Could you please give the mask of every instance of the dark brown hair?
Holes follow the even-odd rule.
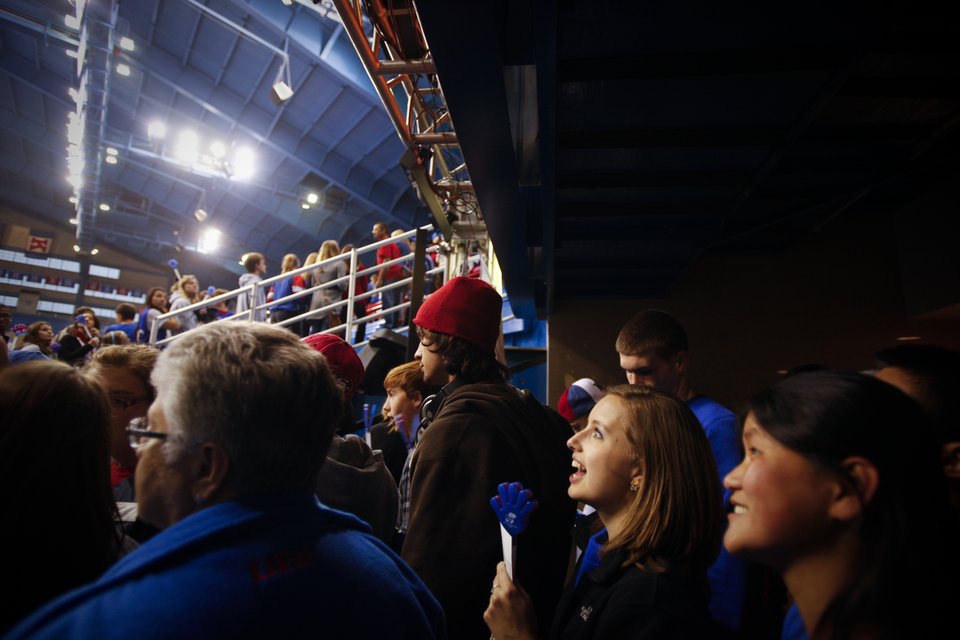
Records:
[[[418,326],[417,333],[423,346],[438,354],[441,358],[448,373],[457,377],[458,380],[468,383],[489,382],[504,382],[508,375],[506,368],[498,361],[493,353],[487,352],[474,344],[453,336],[424,329]]]
[[[11,551],[5,561],[12,576],[34,576],[41,579],[23,580],[7,594],[0,618],[0,628],[4,628],[43,603],[69,589],[93,581],[118,558],[120,546],[115,522],[116,506],[111,492],[108,442],[111,417],[107,396],[101,386],[65,363],[53,361],[30,362],[0,372],[0,491],[4,506],[11,515],[0,529],[0,544]],[[48,526],[51,498],[55,499],[58,522],[69,523],[68,536],[61,528]]]

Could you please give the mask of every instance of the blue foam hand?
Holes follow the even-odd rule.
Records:
[[[86,316],[84,314],[80,314],[75,317],[76,322],[81,324],[85,324],[86,320]]]
[[[175,269],[178,267],[178,263],[176,259],[170,259],[167,264],[171,267],[169,268]]]
[[[212,285],[208,286],[207,291],[208,295],[212,297],[215,293],[216,291],[216,287]]]
[[[498,484],[498,495],[491,498],[490,503],[497,515],[500,522],[512,537],[524,532],[529,523],[529,516],[538,507],[538,502],[533,499],[533,492],[528,489],[524,489],[521,483],[517,482]]]

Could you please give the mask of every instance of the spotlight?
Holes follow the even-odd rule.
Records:
[[[119,63],[116,68],[117,73],[122,76],[129,76],[131,72],[130,67],[123,63]]]
[[[79,245],[76,244],[72,246],[75,252],[79,253],[80,251],[81,250]]]
[[[97,248],[93,248],[91,251],[91,255],[96,255],[99,253],[99,249]]]
[[[201,237],[198,247],[198,251],[202,253],[209,253],[214,251],[219,247],[221,234],[220,230],[213,228],[208,228]]]
[[[77,225],[79,222],[77,218],[70,218],[68,222],[72,225]]]
[[[271,97],[278,106],[291,98],[293,94],[292,88],[284,82],[279,80],[272,85]]]
[[[110,211],[110,205],[106,203],[102,203],[99,205],[99,209],[104,212],[106,212]]]
[[[194,211],[194,216],[198,222],[203,222],[208,216],[208,212],[204,208],[200,207]]]
[[[302,202],[301,204],[301,208],[305,210],[310,209],[310,204],[309,204],[306,202]]]
[[[111,156],[117,156],[118,154],[117,148],[109,147],[107,148],[106,149],[106,153]]]
[[[148,137],[152,139],[163,139],[166,135],[166,127],[164,123],[160,121],[155,121],[150,123],[148,127]]]
[[[105,161],[107,164],[115,165],[118,161],[116,156],[115,156],[110,155],[106,156]]]
[[[177,158],[186,164],[191,165],[195,164],[199,155],[199,139],[196,133],[191,130],[183,130],[178,137],[174,153]]]
[[[309,204],[316,204],[318,201],[318,194],[312,192],[307,195],[306,199]]]
[[[76,196],[72,196],[68,198],[68,201],[73,204],[77,204],[78,200]]]
[[[121,38],[119,44],[120,48],[129,51],[134,51],[135,47],[135,44],[132,38],[131,38],[125,36]]]

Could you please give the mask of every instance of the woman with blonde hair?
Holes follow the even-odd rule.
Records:
[[[173,312],[191,305],[200,301],[199,292],[199,282],[195,275],[185,275],[171,287],[169,310]],[[179,323],[178,334],[194,328],[198,325],[199,319],[196,312],[182,313],[175,317]]]
[[[722,522],[722,499],[716,466],[704,431],[690,409],[676,397],[643,386],[615,386],[594,406],[587,426],[568,440],[574,472],[570,477],[569,496],[594,507],[604,528],[592,536],[579,561],[576,574],[559,601],[547,638],[695,638],[716,636],[707,608],[708,587],[706,572],[719,553]],[[489,606],[483,616],[495,638],[538,638],[536,621],[527,593],[510,579],[503,562],[498,565]]]
[[[312,286],[325,285],[344,277],[346,273],[346,264],[342,259],[323,264],[323,262],[340,255],[340,249],[338,243],[332,239],[323,242],[318,253],[317,262],[320,266],[312,271]],[[310,311],[315,310],[342,300],[343,294],[347,286],[346,280],[324,286],[313,293],[310,305]],[[341,308],[331,311],[327,311],[310,318],[309,325],[311,334],[316,333],[340,324],[342,315]]]
[[[305,289],[305,283],[301,274],[279,280],[270,290],[267,297],[267,301],[280,300],[285,297],[301,292]],[[279,303],[270,308],[270,323],[278,323],[301,314],[305,308],[306,304],[305,296],[297,299]],[[281,265],[281,274],[297,269],[300,265],[299,257],[292,253],[284,256]],[[286,327],[301,336],[300,323],[293,324]]]

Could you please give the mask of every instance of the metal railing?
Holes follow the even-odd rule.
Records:
[[[274,323],[278,326],[290,326],[322,316],[329,317],[328,312],[346,308],[342,322],[324,329],[318,333],[337,333],[356,348],[368,344],[365,335],[354,335],[354,329],[411,307],[414,300],[409,301],[371,313],[355,314],[358,303],[363,303],[361,308],[366,311],[365,302],[378,295],[386,291],[410,287],[418,275],[416,262],[439,250],[437,246],[421,247],[419,242],[417,248],[398,258],[358,270],[361,256],[373,252],[373,262],[376,262],[375,252],[381,247],[417,236],[418,230],[414,229],[399,235],[361,247],[328,259],[255,282],[248,285],[157,316],[150,322],[148,343],[157,346],[166,345],[189,332],[185,330],[159,340],[160,327],[167,320],[203,309],[212,310],[221,302],[228,302],[245,295],[250,304],[242,311],[212,322],[227,322],[235,320],[256,320],[258,313],[313,294],[324,289],[345,283],[347,292],[342,299]],[[339,261],[348,261],[348,274],[323,283],[312,283],[310,287],[281,298],[259,304],[261,291],[265,300],[269,289],[284,279],[310,273],[322,267],[335,264]],[[378,272],[393,266],[408,267],[412,275],[360,292],[355,291],[357,279],[365,276],[372,277]],[[445,264],[424,271],[424,277],[443,274],[443,283],[449,279],[449,260]],[[432,224],[420,228],[422,239],[433,229]],[[407,329],[396,326],[395,331],[402,333]]]

